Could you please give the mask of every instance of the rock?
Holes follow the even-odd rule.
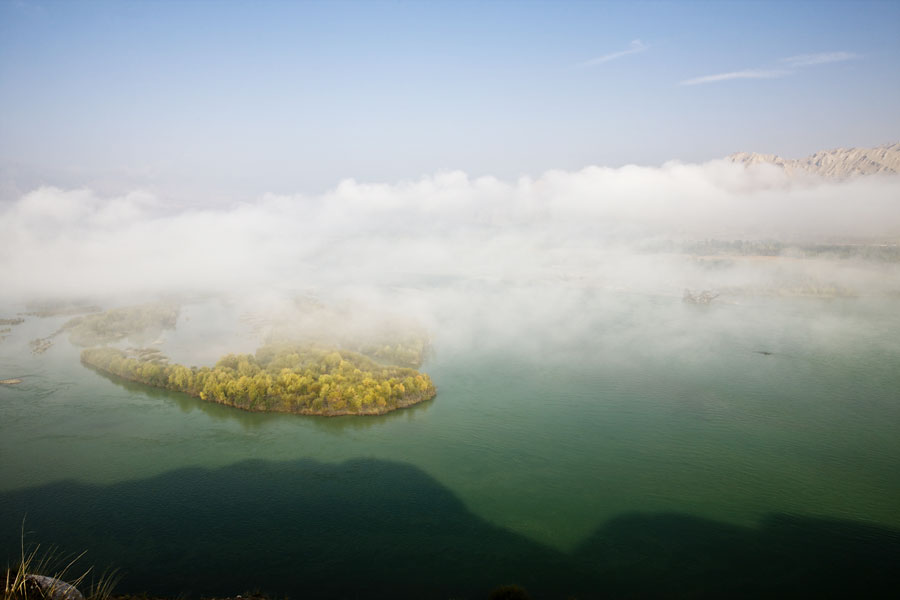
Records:
[[[26,585],[30,585],[37,588],[40,592],[43,598],[49,600],[84,600],[84,597],[80,591],[72,585],[55,578],[40,575],[28,574],[25,578]]]

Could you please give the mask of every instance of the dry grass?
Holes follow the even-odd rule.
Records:
[[[2,600],[21,600],[51,598],[63,600],[74,600],[78,597],[69,586],[79,590],[86,600],[108,600],[119,578],[115,571],[96,574],[92,565],[82,572],[77,563],[85,556],[86,552],[76,555],[61,555],[54,546],[42,551],[39,543],[26,548],[23,523],[23,533],[21,539],[21,557],[18,565],[7,569],[3,581]],[[48,577],[55,581],[48,582],[45,578],[43,589],[36,576]]]

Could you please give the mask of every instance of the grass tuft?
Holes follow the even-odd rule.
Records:
[[[51,546],[42,552],[40,544],[25,546],[24,521],[21,538],[20,561],[16,566],[7,568],[4,578],[1,600],[75,600],[81,596],[86,600],[108,600],[119,579],[117,571],[106,571],[97,576],[92,565],[82,572],[76,565],[84,556],[86,552],[75,555],[65,555],[60,553],[57,547]]]

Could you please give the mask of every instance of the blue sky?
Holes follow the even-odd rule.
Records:
[[[875,145],[900,140],[900,2],[441,3],[437,2],[294,3],[282,2],[11,2],[0,3],[0,191],[7,197],[41,184],[115,191],[143,188],[186,201],[234,200],[267,192],[317,192],[349,176],[364,181],[397,181],[452,168],[509,179],[556,168],[577,169],[587,165],[659,164],[667,160],[702,161],[741,151],[771,152],[796,157],[830,147]]]

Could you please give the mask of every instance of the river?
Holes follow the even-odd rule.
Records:
[[[637,297],[609,302],[605,292],[591,292],[582,304],[588,314],[545,320],[506,336],[494,329],[434,332],[433,349],[424,367],[439,388],[435,400],[381,417],[326,418],[250,413],[106,377],[79,364],[77,349],[61,335],[44,355],[32,356],[27,341],[54,332],[67,317],[29,318],[0,343],[0,378],[22,378],[19,385],[0,385],[0,541],[8,564],[17,561],[23,530],[27,544],[57,545],[59,554],[87,552],[79,563],[119,569],[119,591],[195,596],[253,591],[296,597],[360,597],[483,598],[495,586],[517,582],[538,597],[626,595],[752,596],[777,590],[832,592],[897,580],[891,572],[900,550],[900,305],[885,299],[752,298],[695,307],[674,297]],[[160,345],[174,360],[207,364],[226,351],[251,351],[257,342],[249,331],[232,332],[227,342],[215,337],[228,305],[206,300],[183,308],[175,331],[166,332]]]

